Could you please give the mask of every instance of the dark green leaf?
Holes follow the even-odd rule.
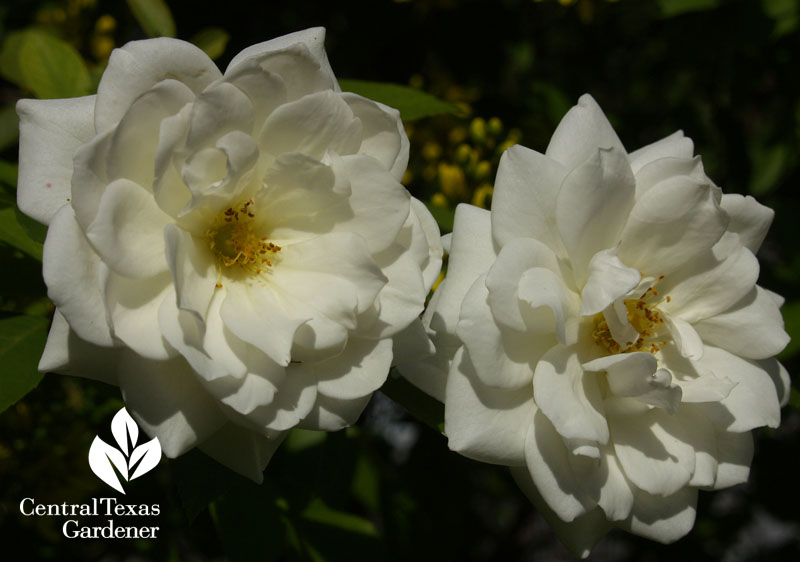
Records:
[[[796,355],[800,349],[800,301],[788,302],[782,307],[781,312],[783,316],[785,324],[785,329],[791,338],[787,346],[777,357],[781,360],[786,360]]]
[[[372,522],[356,515],[337,510],[329,507],[321,500],[317,498],[311,501],[307,507],[302,513],[302,517],[306,520],[336,528],[343,531],[372,537],[376,537],[379,533]]]
[[[0,182],[10,187],[16,188],[18,173],[18,167],[17,163],[0,160]]]
[[[0,108],[0,152],[16,144],[19,136],[18,117],[13,103]],[[7,175],[0,168],[0,180],[11,185],[16,185],[16,180],[12,183],[7,182]]]
[[[415,387],[402,377],[390,375],[386,382],[380,390],[387,396],[405,408],[411,414],[427,425],[440,432],[444,432],[444,405]]]
[[[223,54],[231,35],[226,31],[220,28],[210,27],[202,30],[191,39],[191,42],[200,48],[212,59],[216,59]]]
[[[15,403],[36,387],[44,375],[37,371],[37,365],[42,353],[46,339],[49,323],[49,319],[39,316],[15,316],[15,317],[0,319],[0,363],[2,367],[0,374],[0,413]]]
[[[661,9],[662,16],[667,17],[674,17],[685,13],[709,10],[716,8],[719,4],[721,0],[659,0],[659,5]]]
[[[460,111],[457,107],[434,96],[410,87],[387,83],[345,79],[339,81],[342,90],[356,93],[362,96],[384,104],[399,110],[403,121],[413,121],[425,117],[444,114],[455,114]]]
[[[428,202],[425,204],[438,224],[443,235],[453,231],[454,216],[455,210],[448,207],[442,207]]]
[[[148,36],[153,37],[175,37],[176,33],[175,23],[172,15],[166,3],[162,0],[127,0],[128,5],[137,21]]]
[[[5,243],[24,252],[30,256],[40,261],[42,260],[42,243],[34,240],[23,225],[19,221],[18,217],[24,217],[13,207],[8,207],[0,210],[0,241]],[[29,228],[34,228],[29,222]]]

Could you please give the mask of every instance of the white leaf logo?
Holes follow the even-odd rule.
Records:
[[[126,409],[122,408],[114,417],[111,423],[111,430],[119,448],[119,450],[96,436],[91,446],[88,457],[90,467],[95,474],[108,485],[121,493],[125,494],[117,472],[127,481],[140,477],[150,471],[159,463],[162,451],[157,437],[137,447],[139,428]]]

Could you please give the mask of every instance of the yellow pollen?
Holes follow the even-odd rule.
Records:
[[[596,314],[594,318],[594,327],[592,334],[594,343],[613,354],[643,351],[655,354],[667,345],[667,341],[654,338],[659,329],[664,323],[661,313],[656,307],[662,301],[650,302],[653,297],[657,297],[659,293],[656,289],[651,287],[637,299],[628,299],[624,301],[627,314],[627,320],[639,335],[635,342],[626,342],[622,345],[614,339],[603,313]],[[666,302],[670,302],[671,298],[667,295]]]
[[[269,257],[280,252],[281,247],[267,241],[267,236],[260,236],[256,231],[254,201],[250,200],[240,205],[228,208],[218,216],[213,225],[206,233],[210,248],[217,257],[220,278],[216,284],[216,288],[221,288],[222,267],[230,268],[237,265],[251,274],[259,274],[273,265]]]

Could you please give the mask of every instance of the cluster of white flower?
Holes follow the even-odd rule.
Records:
[[[353,423],[400,358],[403,376],[445,404],[445,428],[450,448],[476,460],[510,466],[518,483],[568,546],[583,556],[611,526],[669,543],[693,527],[697,489],[720,489],[746,480],[752,454],[751,428],[779,424],[779,409],[788,392],[788,374],[773,357],[787,344],[777,295],[757,286],[757,252],[774,214],[751,198],[724,194],[706,175],[689,139],[678,133],[628,154],[593,98],[586,96],[563,118],[544,155],[515,145],[500,160],[491,212],[462,204],[457,210],[454,232],[444,240],[450,254],[448,272],[419,321],[426,297],[441,268],[442,244],[434,218],[398,183],[406,167],[409,145],[397,110],[340,90],[324,51],[324,29],[311,29],[252,46],[235,57],[223,74],[193,45],[173,39],[140,40],[113,52],[95,97],[20,102],[19,208],[49,227],[44,253],[44,277],[57,312],[39,369],[92,377],[120,386],[129,412],[172,458],[195,446],[256,482],[281,440],[294,427],[333,431]]]

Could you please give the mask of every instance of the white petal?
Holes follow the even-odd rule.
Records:
[[[514,466],[525,465],[525,437],[532,423],[535,408],[529,387],[511,391],[489,388],[482,384],[475,373],[468,354],[462,348],[455,356],[447,381],[445,407],[445,431],[450,449],[470,458],[484,462]]]
[[[76,187],[72,193],[72,199],[71,203],[76,215],[77,220],[85,232],[95,218],[97,214],[101,198],[109,182],[106,171],[108,161],[107,157],[114,130],[113,129],[99,135],[77,149],[74,156],[73,164],[72,185]]]
[[[287,370],[286,377],[280,385],[274,399],[271,404],[257,408],[247,416],[248,420],[268,432],[287,430],[298,425],[313,409],[317,398],[317,382],[313,373],[301,364],[290,366]]]
[[[705,174],[701,159],[699,156],[690,159],[667,157],[650,162],[635,173],[636,183],[636,199],[640,198],[651,189],[658,189],[661,182],[670,180],[677,176],[688,176],[700,182],[709,181]]]
[[[634,352],[607,356],[582,364],[583,369],[594,372],[605,371],[607,375],[606,379],[610,390],[615,396],[635,398],[647,404],[662,408],[672,414],[676,412],[681,401],[681,388],[672,383],[672,377],[669,372],[663,369],[658,369],[657,360],[652,354],[644,352]]]
[[[139,354],[149,359],[162,360],[175,356],[175,351],[163,337],[159,322],[159,308],[164,299],[175,299],[175,291],[168,274],[164,274],[148,279],[131,279],[106,270],[102,279],[106,307],[114,335]]]
[[[740,356],[750,359],[763,359],[777,354],[786,346],[790,339],[785,330],[780,310],[768,293],[757,285],[753,290],[729,310],[698,322],[694,326],[700,336],[706,343],[726,349]]]
[[[94,114],[95,96],[50,100],[36,100],[26,99],[18,101],[16,109],[19,116],[20,142],[17,199],[20,209],[27,215],[44,224],[49,224],[56,211],[70,201],[74,154],[78,147],[90,140],[95,134],[93,118]]]
[[[558,194],[555,212],[556,224],[571,261],[576,282],[579,287],[585,283],[589,261],[599,251],[616,246],[629,213],[634,204],[635,181],[623,148],[608,150],[597,150],[565,177]],[[622,259],[627,264],[636,263]]]
[[[573,471],[569,458],[570,454],[560,434],[553,426],[541,410],[537,410],[533,416],[532,425],[527,433],[525,444],[525,455],[528,469],[536,488],[551,510],[562,520],[568,522],[585,513],[596,505],[596,500],[586,493],[582,483]]]
[[[625,154],[624,147],[596,101],[589,94],[585,94],[580,97],[577,105],[571,108],[560,122],[550,141],[546,151],[546,155],[561,163],[568,169],[574,169],[600,149],[616,149]]]
[[[263,472],[274,453],[288,434],[288,432],[283,432],[273,437],[265,437],[231,423],[229,423],[198,445],[200,450],[225,466],[259,484],[263,483]]]
[[[168,361],[151,361],[128,352],[124,361],[119,362],[119,382],[127,409],[148,435],[158,437],[164,454],[171,458],[177,457],[220,429],[227,422],[217,404],[197,382],[194,373],[186,362],[180,358]]]
[[[758,251],[766,235],[774,216],[773,210],[758,203],[753,197],[736,194],[723,194],[720,205],[730,218],[728,231],[738,234],[742,244],[754,253]]]
[[[503,247],[516,238],[533,238],[539,240],[560,256],[564,251],[554,220],[557,193],[568,170],[555,160],[520,145],[515,145],[506,150],[501,157],[498,167],[494,193],[492,199],[492,234],[499,247]]]
[[[400,182],[407,166],[409,151],[409,142],[402,123],[399,112],[395,109],[352,93],[344,93],[340,96],[350,107],[354,114],[361,122],[363,129],[362,141],[358,152],[375,158]]]
[[[727,215],[719,208],[713,186],[698,182],[686,176],[662,182],[660,188],[648,191],[635,203],[621,237],[619,256],[624,263],[637,267],[647,275],[654,276],[671,273],[697,256],[707,253],[722,236],[727,226]]]
[[[56,309],[45,347],[38,365],[38,370],[42,372],[54,372],[93,379],[113,385],[117,385],[117,370],[111,366],[118,364],[121,350],[115,348],[98,346],[82,339],[70,328],[62,314]]]
[[[130,42],[112,52],[99,85],[95,118],[95,125],[98,132],[104,132],[118,123],[135,99],[154,85],[168,77],[181,81],[197,93],[222,75],[208,56],[199,48],[187,42],[169,38],[158,38]]]
[[[361,142],[362,132],[362,125],[341,95],[329,90],[318,92],[309,94],[295,101],[286,103],[275,109],[267,118],[258,136],[260,146],[264,150],[276,156],[286,152],[299,152],[318,159],[322,158],[328,150],[341,155],[357,153]]]
[[[92,248],[76,221],[72,208],[65,205],[53,218],[45,241],[43,255],[43,276],[48,288],[48,295],[67,320],[71,327],[81,339],[99,346],[112,346],[112,339],[106,316],[106,310],[99,283],[99,258]]]
[[[325,431],[336,431],[355,424],[361,414],[369,402],[371,395],[351,400],[340,400],[317,394],[317,399],[310,411],[298,424],[297,428]]]
[[[580,316],[588,316],[596,314],[604,310],[618,299],[637,287],[642,278],[641,274],[638,270],[628,267],[618,259],[616,247],[598,252],[592,257],[588,267],[588,279],[581,293],[581,304],[579,312]]]
[[[106,264],[121,275],[133,278],[142,278],[151,277],[167,270],[167,264],[165,256],[164,229],[172,220],[156,204],[151,194],[136,184],[125,179],[121,179],[109,184],[101,200],[97,215],[86,231],[87,236]]]
[[[107,156],[107,172],[109,180],[126,178],[151,191],[155,169],[155,159],[161,123],[166,118],[179,112],[182,107],[194,99],[194,94],[186,85],[175,80],[170,79],[162,81],[138,97],[127,111],[113,132]]]
[[[759,364],[739,357],[727,351],[707,345],[703,357],[697,364],[700,368],[709,370],[718,376],[724,376],[737,384],[719,404],[708,404],[706,408],[707,416],[724,429],[734,432],[746,431],[761,426],[778,427],[780,420],[780,404],[775,385],[769,373]]]
[[[593,547],[612,527],[600,508],[594,508],[570,521],[565,523],[550,507],[536,488],[527,467],[511,467],[511,473],[516,483],[546,520],[557,536],[574,555],[583,559],[588,557]]]
[[[698,333],[690,323],[662,311],[661,316],[673,339],[678,349],[683,356],[691,360],[696,360],[702,357],[704,348],[703,343]]]
[[[723,372],[719,377],[709,370],[708,372],[702,373],[700,377],[684,380],[676,380],[676,383],[681,387],[682,393],[681,402],[686,403],[719,402],[728,396],[736,383],[725,377]]]
[[[197,240],[189,233],[172,224],[168,224],[165,230],[166,257],[177,294],[177,304],[179,308],[193,312],[201,319],[205,318],[208,307],[217,283],[217,271],[215,265],[207,248],[207,240]]]
[[[253,126],[254,108],[250,99],[243,91],[232,84],[224,82],[220,82],[204,90],[193,103],[186,143],[186,150],[193,152],[204,147],[213,146],[220,137],[233,131],[241,131],[249,135],[254,134]]]
[[[753,453],[753,437],[751,432],[736,433],[718,430],[716,435],[717,445],[717,458],[718,464],[716,478],[712,489],[721,489],[744,483],[748,480]]]
[[[693,155],[694,149],[693,143],[691,139],[684,136],[683,131],[680,130],[666,137],[630,153],[629,157],[633,171],[636,175],[642,167],[650,163],[665,158],[691,159]]]
[[[550,301],[556,307],[564,290],[557,259],[549,248],[537,240],[526,238],[519,238],[510,242],[503,247],[494,263],[486,264],[491,266],[486,277],[486,285],[489,290],[489,303],[494,317],[505,326],[523,332],[528,330],[520,305],[519,292],[522,275],[533,268],[538,271],[532,275],[546,281],[552,290],[548,295],[552,297]],[[454,254],[461,248],[454,246],[448,269],[448,279],[452,278],[451,268]],[[542,298],[533,299],[545,305]],[[552,323],[541,328],[552,328]]]
[[[666,544],[672,543],[686,535],[694,525],[696,510],[697,488],[684,488],[669,497],[654,496],[642,491],[637,492],[634,507],[630,519],[621,526],[628,531],[640,536]]]
[[[561,345],[566,343],[566,319],[573,316],[577,305],[577,299],[574,294],[565,287],[561,279],[549,269],[541,268],[531,268],[524,273],[520,279],[518,291],[519,300],[530,306],[521,308],[525,324],[532,334],[550,334],[555,333]]]
[[[759,274],[758,262],[752,252],[737,243],[727,256],[720,255],[719,244],[710,252],[687,264],[664,280],[664,284],[658,289],[665,295],[669,295],[672,303],[663,305],[663,308],[687,322],[694,323],[700,320],[714,316],[728,309],[744,297],[753,289]]]
[[[607,417],[617,457],[628,479],[639,488],[652,494],[667,496],[674,494],[687,485],[695,469],[695,452],[690,443],[691,428],[684,427],[678,416],[672,416],[660,409],[656,408],[645,412],[628,415],[616,413]]]
[[[408,253],[404,251],[393,263],[385,265],[379,261],[382,272],[389,280],[378,296],[379,311],[376,324],[370,326],[367,337],[391,337],[417,319],[422,312],[427,294],[421,274],[417,265]]]
[[[239,53],[232,59],[226,70],[226,76],[243,62],[252,57],[263,58],[267,55],[285,50],[299,43],[304,45],[304,56],[318,65],[323,74],[329,78],[331,87],[338,91],[338,84],[330,67],[324,47],[325,35],[325,27],[315,27],[281,36],[277,38],[250,46]]]
[[[487,271],[494,261],[496,256],[492,243],[491,233],[490,212],[470,205],[462,204],[456,208],[452,244],[448,267],[447,280],[435,291],[438,295],[435,308],[430,308],[430,328],[436,332],[455,334],[463,298],[476,279]]]
[[[482,277],[479,277],[465,297],[458,326],[458,334],[468,351],[477,376],[487,386],[506,389],[516,389],[530,384],[533,376],[532,366],[545,351],[558,343],[555,337],[548,337],[544,334],[536,336],[500,328],[495,322],[487,302],[488,291]]]
[[[340,400],[350,400],[363,397],[370,394],[379,388],[385,381],[390,369],[392,360],[392,339],[370,340],[355,338],[351,338],[343,352],[335,358],[307,367],[316,375],[318,382],[317,388],[319,393],[328,397]]]
[[[232,282],[226,285],[228,293],[222,304],[221,315],[226,327],[240,339],[260,349],[280,365],[286,366],[290,363],[292,341],[299,326],[308,321],[309,317],[296,317],[291,315],[291,311],[285,309],[280,300],[269,287]]]
[[[533,381],[535,401],[562,437],[570,439],[582,439],[601,444],[607,443],[609,438],[609,430],[604,413],[603,402],[596,376],[585,373],[578,358],[576,346],[558,345],[546,353],[536,366]]]

